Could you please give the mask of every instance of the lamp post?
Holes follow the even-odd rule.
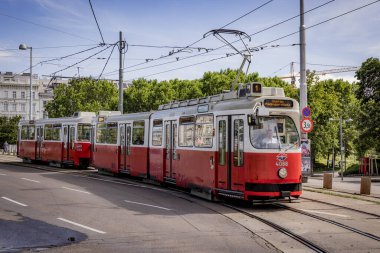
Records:
[[[32,117],[32,47],[29,47],[25,44],[20,44],[19,47],[20,50],[25,50],[30,49],[30,87],[29,94],[30,92],[29,98],[30,96],[29,107],[29,118],[30,120],[34,119]]]
[[[340,167],[341,179],[343,182],[343,154],[344,150],[343,143],[343,123],[348,122],[352,122],[353,120],[351,118],[344,120],[343,121],[342,116],[340,116],[339,119],[337,119],[330,118],[329,120],[332,121],[337,121],[339,120],[340,126],[340,152],[341,156],[340,163]]]

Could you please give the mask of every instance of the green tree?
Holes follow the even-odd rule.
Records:
[[[21,117],[19,116],[12,117],[8,118],[8,117],[3,116],[1,117],[0,118],[0,143],[2,143],[6,141],[10,144],[16,144],[17,138],[18,123],[19,123]]]
[[[117,110],[118,95],[118,91],[114,84],[105,80],[101,80],[97,81],[92,78],[78,78],[70,81],[68,85],[62,84],[54,89],[54,96],[53,100],[48,102],[46,106],[46,110],[50,118],[57,117],[66,117],[70,116],[77,111],[88,111],[97,112],[100,110]]]
[[[355,97],[355,85],[343,80],[330,80],[319,81],[319,79],[314,79],[316,82],[308,86],[308,103],[313,112],[312,117],[314,124],[313,130],[309,135],[309,137],[312,141],[312,148],[314,157],[325,157],[333,147],[337,150],[339,150],[339,142],[340,138],[339,133],[339,121],[332,121],[329,119],[339,119],[340,115],[344,119],[354,118],[356,112],[358,107],[357,99]],[[347,150],[346,156],[347,156],[354,151],[353,142],[356,138],[355,124],[347,123],[344,127],[344,133],[343,135]]]
[[[360,102],[360,110],[358,110],[356,120],[357,118],[358,128],[360,130],[358,142],[356,143],[361,156],[370,151],[380,153],[380,147],[379,143],[380,137],[380,125],[379,127],[380,117],[379,107],[380,99],[380,62],[378,58],[370,58],[363,62],[360,69],[356,72],[356,76],[359,81],[356,96]]]

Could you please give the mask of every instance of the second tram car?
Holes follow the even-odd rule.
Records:
[[[286,97],[282,88],[263,87],[258,83],[250,83],[234,91],[204,98],[175,102],[160,106],[158,111],[121,115],[100,115],[94,120],[95,130],[93,145],[93,164],[96,168],[114,173],[124,173],[190,189],[193,194],[208,198],[229,197],[249,200],[300,196],[302,192],[301,157],[300,147],[299,106],[297,101]]]
[[[95,117],[95,113],[91,112],[77,112],[71,117],[33,120],[24,120],[19,122],[18,144],[18,156],[25,161],[36,161],[47,162],[58,166],[67,165],[86,168],[90,165],[91,152],[90,148],[91,144],[91,122],[93,117]]]

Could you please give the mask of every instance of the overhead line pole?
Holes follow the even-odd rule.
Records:
[[[307,106],[307,93],[306,74],[306,51],[305,53],[306,45],[305,33],[304,16],[304,0],[300,0],[300,113],[302,116],[302,109]],[[306,133],[302,133],[302,138],[307,139],[307,135]]]
[[[119,34],[119,100],[118,109],[123,115],[123,50],[125,46],[125,44],[123,40],[122,39],[122,31],[120,31]]]

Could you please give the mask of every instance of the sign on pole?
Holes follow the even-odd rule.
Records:
[[[311,109],[307,106],[302,109],[302,114],[304,118],[309,118],[311,115]]]
[[[313,129],[313,121],[309,118],[305,118],[301,120],[301,129],[303,133],[310,133]]]

